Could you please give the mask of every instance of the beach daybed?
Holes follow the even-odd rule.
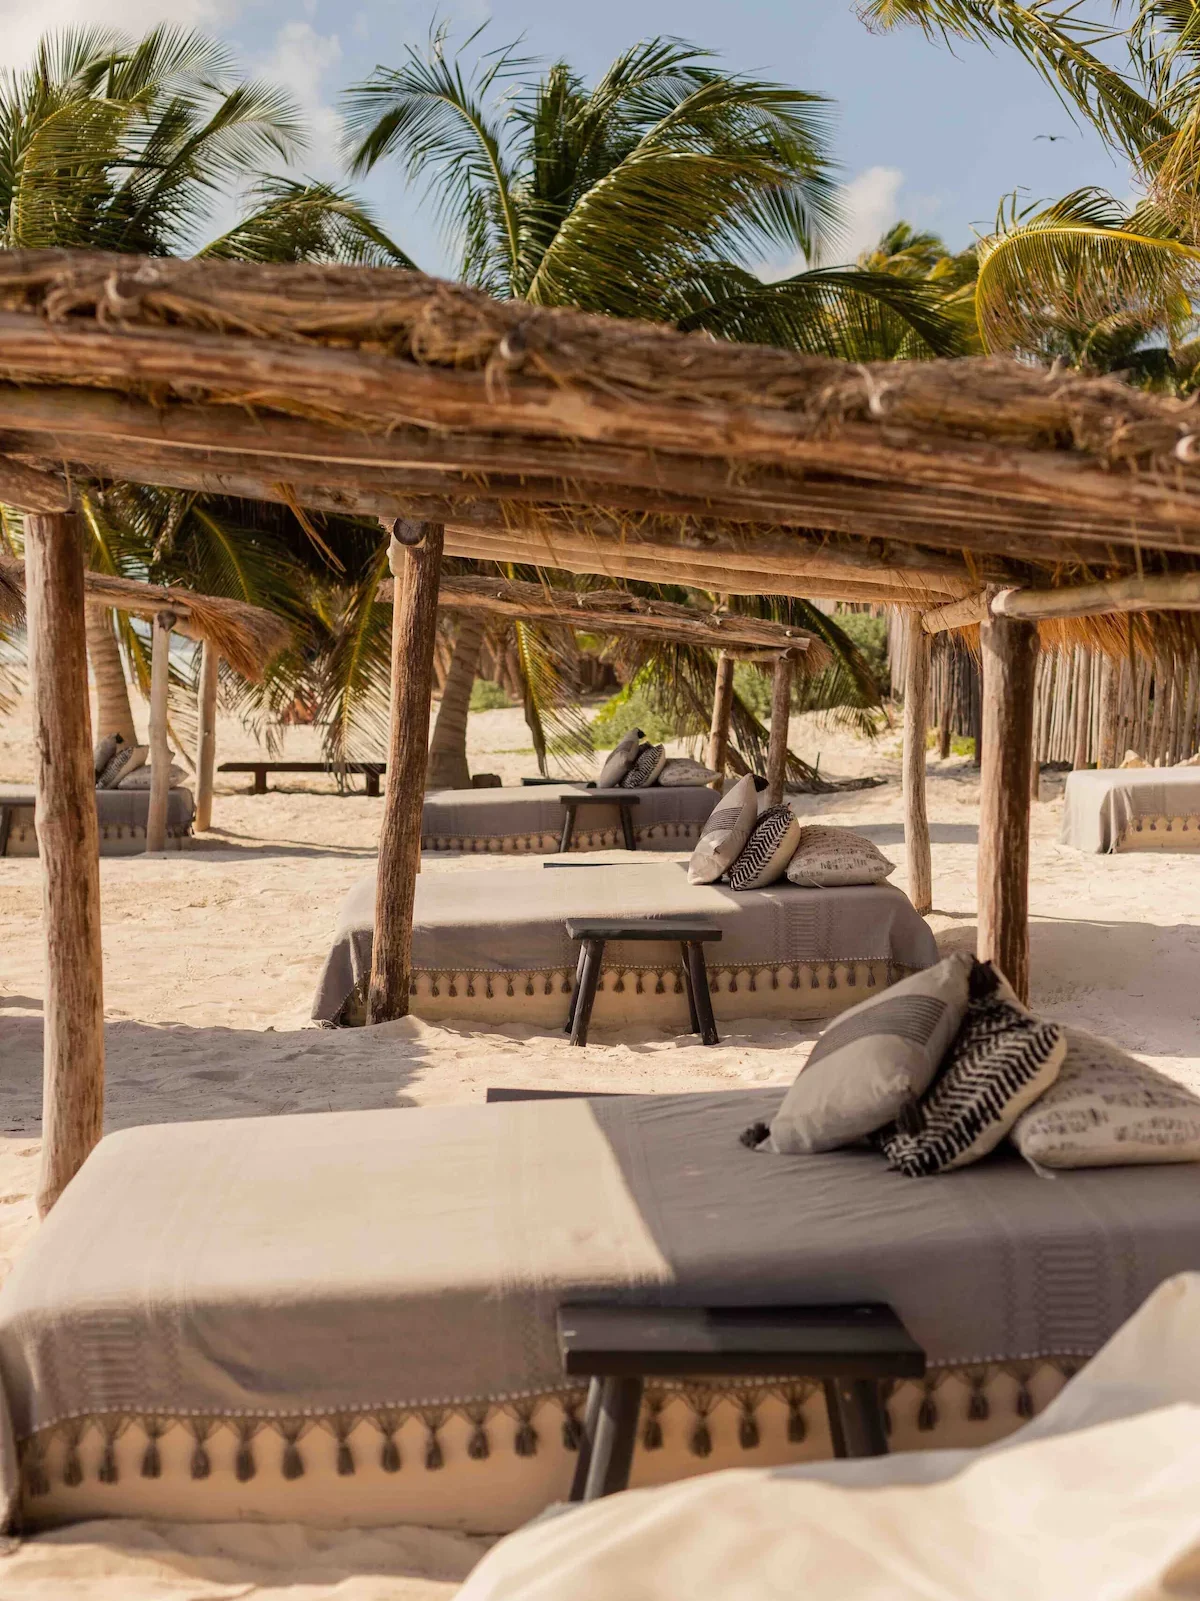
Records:
[[[1175,851],[1200,851],[1200,766],[1166,768],[1080,769],[1067,775],[1060,842],[1090,853],[1156,850]]]
[[[418,878],[414,913],[411,995],[412,1011],[430,1019],[466,1017],[564,1027],[579,951],[566,932],[567,919],[702,919],[720,926],[721,940],[706,947],[709,984],[717,1020],[750,1016],[823,1017],[842,1010],[880,987],[937,961],[935,938],[902,891],[886,884],[807,890],[785,881],[740,894],[721,884],[690,884],[685,863],[615,854],[585,863],[514,868],[484,885],[471,874],[429,872]],[[665,937],[662,944],[610,942],[606,947],[592,1021],[600,1026],[641,1022],[664,1027],[687,1027],[688,1011],[678,944]],[[351,889],[340,908],[333,944],[320,979],[312,1016],[325,1025],[360,1022],[371,963],[375,907],[374,869]]]
[[[602,806],[595,802],[596,790],[565,782],[556,787],[533,786],[435,791],[426,796],[422,815],[421,842],[422,851],[558,852],[565,817],[560,795],[581,794],[589,798],[577,814],[571,848],[576,852],[621,847],[623,836],[618,806]],[[720,798],[719,792],[703,785],[656,786],[618,790],[618,796],[637,799],[632,818],[634,838],[638,849],[671,851],[690,848]]]
[[[880,1302],[891,1305],[928,1357],[927,1375],[888,1394],[892,1449],[988,1443],[1037,1411],[1165,1277],[1200,1266],[1194,1169],[1187,1166],[1065,1171],[1049,1183],[1014,1156],[999,1156],[938,1181],[906,1180],[869,1148],[769,1160],[738,1143],[746,1124],[774,1115],[778,1089],[301,1115],[136,1128],[106,1137],[72,1180],[0,1290],[0,1473],[23,1527],[102,1516],[205,1520],[264,1518],[326,1524],[423,1523],[485,1531],[511,1529],[570,1488],[584,1393],[564,1379],[555,1316],[564,1302],[747,1306]],[[820,1383],[760,1380],[646,1387],[632,1480],[635,1487],[734,1463],[755,1466],[830,1455]]]
[[[146,825],[150,802],[150,790],[145,788],[95,790],[101,855],[141,854],[146,848]],[[39,853],[34,824],[35,795],[32,787],[2,786],[0,790],[0,855],[35,856]],[[191,790],[178,786],[169,790],[165,849],[182,849],[185,838],[191,838],[195,807]]]

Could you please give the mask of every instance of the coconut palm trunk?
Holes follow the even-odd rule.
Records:
[[[466,752],[466,737],[470,700],[483,642],[484,624],[482,616],[476,613],[467,613],[459,618],[453,656],[444,683],[442,697],[430,745],[426,777],[427,789],[470,787],[470,776]]]
[[[112,734],[119,734],[129,744],[137,743],[124,665],[113,625],[113,615],[110,608],[89,604],[86,609],[86,630],[87,650],[96,690],[97,704],[95,735],[98,740]]]

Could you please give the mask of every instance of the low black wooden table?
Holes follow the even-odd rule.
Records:
[[[619,790],[594,790],[587,792],[561,793],[559,799],[564,808],[564,818],[559,849],[561,854],[568,851],[575,831],[577,810],[581,806],[599,805],[618,806],[625,849],[635,850],[636,846],[631,813],[633,807],[639,804],[639,797]]]
[[[386,772],[386,762],[347,762],[342,764],[302,761],[221,762],[218,771],[234,773],[252,773],[254,777],[253,794],[267,793],[267,773],[327,773],[333,776],[353,774],[365,776],[367,796],[380,796],[380,777]]]
[[[581,1448],[570,1496],[571,1501],[590,1501],[628,1486],[644,1381],[648,1378],[695,1380],[712,1377],[804,1377],[823,1381],[832,1439],[837,1457],[877,1456],[887,1453],[886,1427],[879,1381],[920,1378],[925,1372],[925,1354],[890,1307],[883,1304],[749,1308],[649,1307],[587,1303],[563,1305],[558,1311],[558,1334],[565,1374],[590,1380]]]
[[[678,941],[681,945],[683,973],[689,1007],[691,1032],[701,1034],[703,1045],[712,1046],[719,1042],[704,959],[703,942],[721,940],[721,930],[713,924],[663,919],[617,919],[603,920],[569,919],[565,925],[568,937],[581,943],[575,985],[565,1029],[571,1036],[571,1046],[585,1046],[605,945],[609,940],[630,941]]]

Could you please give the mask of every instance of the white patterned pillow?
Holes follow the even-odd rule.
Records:
[[[715,771],[709,769],[701,763],[687,757],[667,759],[657,781],[660,787],[703,786],[718,776]]]
[[[96,779],[96,789],[111,789],[116,787],[121,778],[132,772],[146,763],[149,753],[148,746],[121,744]]]
[[[770,808],[760,816],[745,846],[728,870],[731,889],[742,891],[765,887],[782,878],[800,837],[800,825],[790,807],[785,804]]]
[[[1072,1027],[1064,1027],[1066,1054],[1056,1083],[1018,1120],[1011,1137],[1023,1156],[1038,1167],[1065,1168],[1200,1161],[1200,1099],[1179,1083],[1134,1058],[1109,1041]]]
[[[642,734],[641,729],[633,729],[622,738],[613,749],[601,769],[597,782],[597,787],[603,789],[619,787],[637,758]]]
[[[667,759],[664,745],[644,745],[640,749],[632,766],[622,781],[622,786],[629,789],[650,787],[655,784]]]
[[[757,791],[753,775],[747,774],[736,782],[722,798],[706,822],[689,862],[688,881],[694,884],[717,882],[741,853],[758,819]]]
[[[139,790],[149,790],[152,785],[153,768],[149,765],[142,765],[135,770],[122,776],[114,787],[122,791]],[[187,783],[187,773],[173,761],[169,768],[169,788],[184,787]]]
[[[847,828],[825,825],[807,825],[802,828],[797,849],[788,868],[787,876],[792,883],[809,888],[837,887],[880,883],[895,871],[895,865],[868,838]]]
[[[1066,1050],[1066,1038],[1058,1025],[1035,1018],[1023,1007],[992,963],[976,963],[971,976],[971,997],[964,1020],[948,1052],[941,1071],[903,1129],[898,1123],[881,1132],[880,1145],[891,1167],[910,1177],[930,1176],[974,1163],[996,1147],[1025,1111],[1056,1081]]]

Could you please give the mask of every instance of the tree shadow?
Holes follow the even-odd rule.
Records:
[[[978,845],[978,826],[973,823],[931,823],[929,829],[931,844],[957,845]],[[903,823],[855,823],[854,830],[880,845],[904,843],[905,833]]]

